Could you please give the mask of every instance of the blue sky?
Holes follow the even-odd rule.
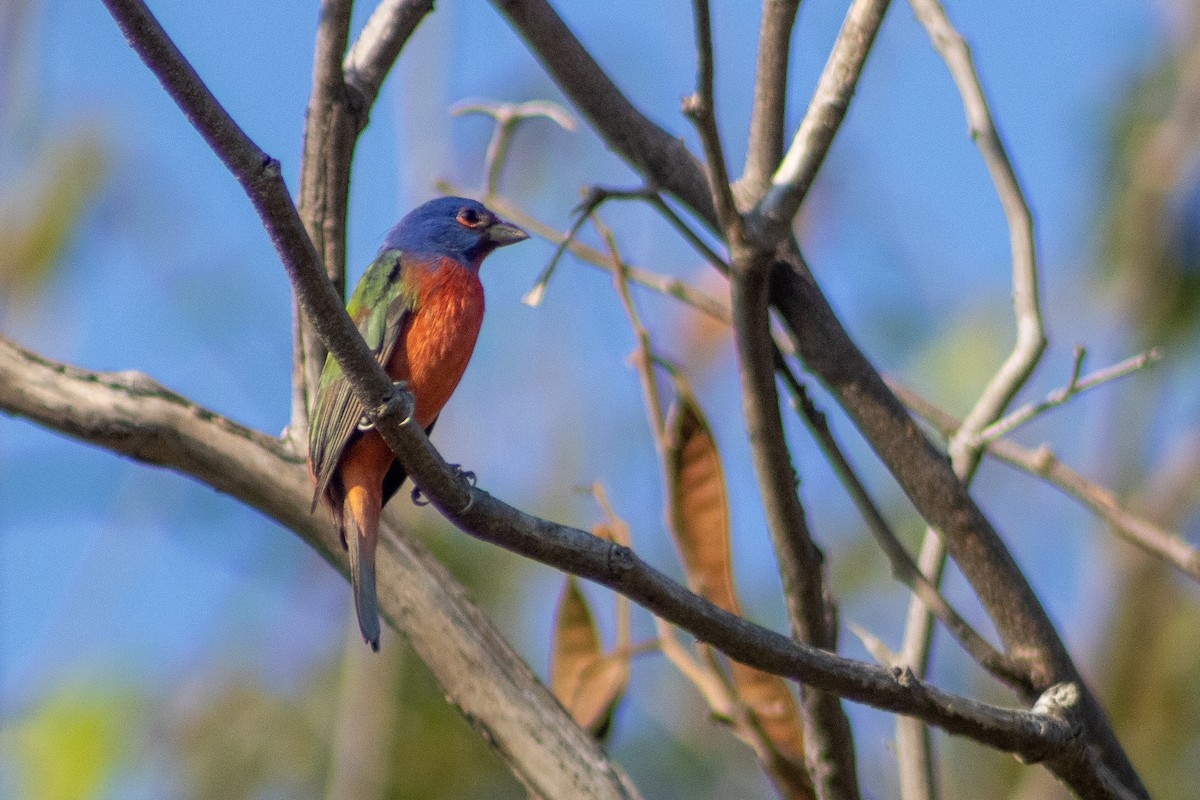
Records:
[[[135,680],[166,692],[225,659],[288,682],[340,647],[350,607],[348,587],[295,537],[221,495],[174,474],[143,467],[10,418],[0,419],[0,714],[19,713],[64,681]],[[35,298],[0,315],[0,332],[47,356],[100,370],[138,369],[217,412],[272,433],[288,421],[291,311],[286,277],[245,196],[128,47],[100,4],[47,0],[37,14],[26,82],[30,139],[80,128],[97,131],[111,153],[108,178],[57,274]],[[954,85],[905,3],[890,12],[845,128],[814,191],[804,241],[814,269],[852,332],[877,363],[960,409],[1008,346],[1008,241],[1000,208],[966,128]],[[519,303],[552,251],[543,241],[497,252],[483,269],[489,310],[476,358],[433,438],[449,459],[475,470],[486,489],[531,511],[587,527],[596,512],[572,487],[602,479],[647,558],[676,572],[661,521],[662,495],[635,375],[624,364],[633,342],[607,278],[568,260],[536,311]],[[1134,68],[1169,39],[1151,3],[1105,2],[952,3],[949,14],[973,46],[979,70],[1037,221],[1052,347],[1033,394],[1064,381],[1074,341],[1092,344],[1097,362],[1126,356],[1114,311],[1090,282],[1107,116]],[[452,120],[446,107],[467,97],[519,100],[560,97],[496,12],[481,4],[443,2],[419,30],[387,84],[360,145],[352,185],[349,263],[354,280],[402,211],[431,196],[435,178],[477,187],[490,128],[481,118]],[[316,16],[309,3],[153,3],[151,6],[217,96],[260,147],[281,160],[289,186],[296,187]],[[639,3],[569,3],[568,22],[635,102],[669,130],[695,144],[677,105],[695,80],[686,3],[647,15]],[[1084,645],[1094,529],[1086,515],[1049,490],[985,469],[980,493],[1072,643]],[[634,183],[633,175],[589,132],[569,134],[537,122],[518,134],[503,187],[507,195],[547,223],[566,228],[581,185]],[[738,567],[754,614],[778,626],[783,618],[740,422],[735,373],[726,343],[720,360],[694,377],[723,449],[737,524]],[[735,170],[742,161],[757,18],[749,3],[715,2],[721,124]],[[700,281],[700,261],[644,208],[606,211],[631,262]],[[799,427],[788,421],[812,517],[834,559],[856,530],[855,518]],[[842,3],[807,0],[799,22],[788,126],[797,122],[841,19]],[[548,606],[560,579],[542,568],[528,569],[528,613],[501,625],[536,666],[545,663]],[[933,318],[947,317],[959,331],[982,330],[974,367],[948,380]],[[659,297],[637,295],[660,350],[682,356],[687,315]],[[901,592],[891,587],[855,598],[846,615],[896,637]],[[1103,399],[1087,398],[1035,433],[1048,438],[1096,421],[1111,409]],[[1098,453],[1083,436],[1062,442],[1062,454],[1087,468]],[[1018,497],[1045,505],[1036,522],[1010,507]],[[887,499],[897,495],[877,469],[868,468],[869,481]],[[474,544],[474,557],[512,566],[514,559]],[[866,448],[837,420],[858,462],[869,462]],[[1048,560],[1041,530],[1063,530]],[[446,527],[428,511],[408,511],[424,524]],[[1196,413],[1193,399],[1176,416]]]

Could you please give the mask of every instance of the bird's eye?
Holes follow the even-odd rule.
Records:
[[[458,213],[456,218],[459,223],[467,227],[472,228],[478,227],[484,223],[482,215],[473,208],[467,207],[463,207]]]

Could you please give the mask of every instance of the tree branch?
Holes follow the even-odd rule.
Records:
[[[1010,235],[1014,313],[1016,320],[1016,339],[1013,350],[988,383],[949,446],[952,467],[965,486],[970,484],[983,452],[977,440],[980,432],[1002,414],[1030,377],[1047,345],[1039,301],[1036,245],[1032,215],[993,120],[967,44],[950,23],[938,0],[909,0],[914,12],[926,29],[936,50],[940,53],[960,92],[971,136],[980,150],[1003,208]],[[932,772],[928,735],[916,729],[916,723],[898,720],[897,745],[905,800],[923,800],[934,793],[925,776]],[[910,607],[902,651],[903,660],[922,676],[926,675],[932,639],[932,620],[922,604],[915,599]],[[926,533],[920,556],[921,567],[935,584],[940,583],[946,556],[946,546],[941,535],[930,527]],[[1127,768],[1128,776],[1138,782],[1131,766]]]
[[[889,0],[854,0],[847,14],[806,113],[783,160],[773,174],[770,187],[758,203],[754,213],[754,226],[760,228],[764,240],[778,242],[785,236],[827,153],[849,107],[852,96],[889,4]]]
[[[1059,682],[1078,682],[1078,674],[1052,624],[997,535],[944,458],[926,438],[841,326],[794,243],[786,242],[772,271],[771,298],[792,336],[800,357],[833,393],[925,519],[935,525],[952,545],[952,551],[998,628],[1010,652],[1021,653],[1028,662],[1031,681],[1040,688]],[[686,148],[634,108],[596,64],[544,0],[493,0],[564,92],[610,146],[653,186],[677,198],[714,231],[717,225],[703,170]],[[1101,748],[1105,764],[1140,795],[1145,792],[1094,696],[1085,688],[1081,702],[1091,741]],[[1060,777],[1082,794],[1099,779],[1075,762]]]
[[[299,196],[299,212],[311,239],[324,261],[326,272],[340,297],[345,295],[346,223],[351,169],[358,136],[366,125],[381,84],[410,35],[432,7],[432,0],[382,0],[350,53],[346,53],[353,0],[323,0],[314,53],[313,86],[307,112]],[[289,433],[295,442],[306,442],[308,401],[315,395],[327,352],[298,309],[294,351],[293,410]]]
[[[1200,550],[1190,545],[1178,535],[1124,508],[1110,490],[1089,480],[1063,463],[1044,445],[1035,449],[1025,448],[1007,439],[999,438],[987,441],[985,445],[987,453],[1034,476],[1044,479],[1073,497],[1111,525],[1116,533],[1153,556],[1164,561],[1195,580],[1200,581]],[[958,419],[906,387],[892,382],[892,388],[908,407],[931,424],[945,436],[950,437],[962,425]]]
[[[748,207],[765,193],[771,176],[783,157],[783,142],[787,100],[788,68],[792,33],[800,0],[763,0],[753,101],[745,165],[741,179],[737,183],[735,191],[743,207]]]
[[[473,497],[469,507],[448,518],[465,531],[502,547],[614,588],[666,620],[746,664],[898,713],[918,714],[934,724],[1031,761],[1069,757],[1078,750],[1074,722],[1050,715],[1001,708],[944,692],[905,673],[847,659],[803,645],[713,606],[646,564],[629,549],[594,537],[587,532],[528,516],[481,491],[464,485],[447,466],[444,473]],[[304,464],[281,440],[248,429],[194,404],[137,372],[98,373],[47,360],[0,337],[0,410],[146,463],[185,473],[257,509],[296,532],[338,570],[348,575],[344,554],[328,514],[308,514],[311,486]],[[624,777],[591,743],[561,741],[575,736],[553,720],[566,715],[439,563],[389,525],[380,552],[380,601],[386,618],[404,631],[458,705],[497,742],[504,758],[523,758],[524,769],[558,771],[523,748],[509,749],[514,728],[539,740],[553,738],[578,756],[560,765],[575,780]],[[403,441],[418,457],[411,461],[424,475],[430,463],[445,465],[416,425],[400,425]],[[500,674],[497,693],[490,678],[480,679],[481,665]],[[545,789],[549,777],[541,776],[542,797],[579,796]],[[437,502],[443,492],[428,493]]]
[[[767,267],[745,263],[751,256],[735,246],[732,261],[732,306],[735,340],[740,366],[743,413],[768,529],[779,567],[793,636],[806,644],[837,652],[837,631],[832,602],[828,596],[822,555],[812,539],[797,493],[798,478],[792,464],[781,420],[775,380],[774,348],[770,332]],[[804,686],[801,705],[809,765],[814,784],[834,798],[855,798],[859,797],[852,732],[837,697]]]
[[[776,353],[777,367],[792,396],[792,404],[806,424],[866,522],[869,529],[889,562],[894,577],[912,591],[946,627],[967,653],[982,667],[999,680],[1028,693],[1032,691],[1027,674],[1012,663],[1011,659],[997,650],[960,615],[920,570],[889,525],[849,462],[829,427],[824,414],[813,403],[806,390],[783,360],[782,354]]]
[[[708,0],[693,0],[696,47],[698,58],[696,93],[683,101],[683,111],[693,122],[699,135],[705,155],[710,189],[718,221],[722,229],[728,233],[740,231],[741,221],[732,193],[727,165],[716,120],[714,82],[714,53],[710,10]]]
[[[294,454],[284,442],[235,423],[168,390],[140,372],[96,373],[45,359],[0,337],[0,410],[151,465],[165,467],[194,478],[258,510],[292,530],[344,576],[349,575],[345,554],[329,513],[309,514],[312,485],[302,458]],[[638,795],[621,771],[572,720],[451,575],[418,542],[402,535],[394,522],[384,526],[379,555],[379,601],[386,619],[404,634],[456,706],[480,729],[519,779],[539,797],[577,797],[634,800]]]
[[[355,123],[349,111],[341,63],[347,45],[353,0],[323,0],[321,8],[315,45],[312,85],[306,117],[298,206],[298,210],[309,237],[323,261],[326,273],[339,295],[344,297],[345,283],[346,223],[349,176],[356,136]],[[326,354],[324,347],[296,306],[296,334],[293,347],[293,404],[289,433],[301,450],[307,441],[308,409],[316,393]]]
[[[351,103],[357,112],[361,128],[366,126],[369,111],[373,106],[384,80],[410,37],[427,14],[433,11],[434,0],[381,0],[344,60],[343,70],[346,87],[359,96]]]

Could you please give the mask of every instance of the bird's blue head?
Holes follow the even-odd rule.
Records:
[[[458,197],[443,197],[428,202],[408,213],[387,235],[380,251],[399,250],[411,256],[449,257],[473,269],[478,269],[483,258],[497,248],[528,239],[528,234],[520,228],[499,218],[496,214],[477,201]]]

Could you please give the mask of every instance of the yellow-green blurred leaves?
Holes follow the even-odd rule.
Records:
[[[93,690],[69,684],[47,697],[24,718],[6,726],[0,737],[12,759],[17,782],[18,799],[39,800],[85,800],[104,795],[109,782],[121,767],[132,746],[130,740],[133,718],[137,712],[136,698],[116,690]]]
[[[18,176],[0,189],[0,293],[29,295],[45,282],[60,262],[64,250],[83,213],[101,185],[108,169],[108,158],[103,139],[96,130],[85,127],[44,142]]]
[[[629,676],[629,648],[619,648],[611,654],[604,653],[594,617],[576,578],[570,575],[566,580],[558,605],[555,621],[551,666],[551,689],[580,726],[601,737],[606,733],[613,712],[624,692]]]

